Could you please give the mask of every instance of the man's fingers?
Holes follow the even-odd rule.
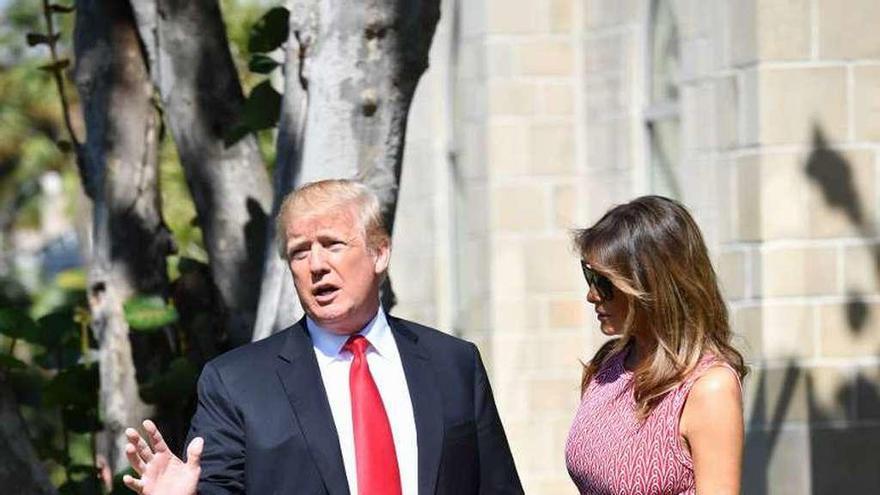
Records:
[[[161,452],[168,451],[168,448],[161,434],[156,426],[151,420],[147,419],[142,423],[155,452]]]
[[[130,443],[125,446],[125,454],[131,466],[138,474],[142,475],[146,469],[144,462],[141,457],[137,453],[136,448]]]
[[[188,464],[194,467],[199,467],[201,456],[203,450],[204,442],[203,438],[197,437],[192,440],[187,448],[187,464]]]
[[[129,444],[135,447],[137,452],[143,461],[149,463],[153,457],[153,453],[152,451],[146,442],[137,431],[132,428],[126,428],[125,434],[129,442]]]
[[[129,475],[123,475],[123,483],[130,489],[135,492],[139,494],[143,493],[144,485],[143,481],[136,479]]]

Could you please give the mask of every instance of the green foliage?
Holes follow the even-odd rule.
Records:
[[[102,428],[98,410],[99,371],[87,326],[89,322],[85,294],[88,279],[82,269],[60,273],[55,280],[37,288],[0,280],[0,367],[15,394],[38,456],[44,460],[60,493],[102,493],[95,481],[93,433]],[[41,3],[30,0],[0,2],[0,88],[0,198],[0,218],[11,219],[8,229],[39,228],[44,203],[39,182],[47,171],[60,172],[70,215],[79,212],[80,181],[63,121],[54,75],[69,77],[70,62],[65,57],[72,39],[73,7],[60,4],[49,5],[61,34],[46,35]],[[278,48],[287,38],[287,10],[270,9],[250,0],[221,0],[230,48],[248,98],[242,108],[241,126],[257,134],[261,151],[270,164],[274,150],[273,128],[279,116],[281,98],[264,77],[280,65],[264,53]],[[184,323],[173,306],[158,297],[137,297],[125,304],[125,316],[138,338],[167,343],[164,333],[150,334],[163,327],[178,339],[159,352],[171,352],[175,357],[164,367],[158,358],[146,373],[147,381],[141,385],[142,398],[165,409],[184,409],[193,399],[199,368],[185,357],[191,334],[198,328],[212,328],[213,317],[204,313],[188,314]],[[160,187],[164,217],[173,234],[179,253],[169,258],[169,271],[174,277],[196,271],[209,277],[208,260],[190,193],[170,133],[163,133],[160,151]],[[73,85],[67,84],[64,90],[77,128],[80,111]],[[61,59],[53,63],[47,56],[49,44],[55,44]],[[128,493],[118,476],[112,493]]]
[[[252,72],[262,74],[267,74],[279,66],[279,63],[267,55],[257,53],[252,56],[248,66]]]
[[[39,329],[35,322],[24,311],[13,308],[0,308],[0,333],[14,339],[18,339],[33,343],[39,343]]]
[[[265,14],[260,19],[251,29],[248,46],[249,51],[253,53],[260,52],[269,52],[281,46],[287,39],[289,31],[289,11],[283,7],[276,7],[271,9]]]
[[[166,371],[148,382],[142,385],[140,389],[141,396],[145,402],[154,404],[158,403],[183,406],[191,396],[195,387],[199,371],[194,364],[185,358],[180,357],[173,360]]]
[[[252,90],[243,107],[238,122],[224,138],[227,147],[235,143],[250,132],[274,127],[277,123],[280,114],[281,96],[271,85],[267,79]]]
[[[126,321],[133,330],[148,332],[156,331],[179,320],[179,316],[173,305],[166,303],[164,299],[160,296],[150,295],[142,295],[133,297],[124,303],[123,308]]]

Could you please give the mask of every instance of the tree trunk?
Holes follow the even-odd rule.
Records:
[[[161,120],[152,102],[152,89],[129,4],[115,0],[78,0],[74,37],[76,60],[75,79],[84,113],[87,135],[83,151],[83,181],[87,195],[91,198],[93,214],[88,296],[92,319],[92,329],[99,344],[100,390],[99,406],[105,429],[104,441],[99,447],[115,473],[127,466],[123,448],[125,441],[123,430],[137,424],[150,414],[150,409],[139,397],[128,327],[123,314],[122,303],[136,293],[167,294],[166,257],[173,249],[173,241],[161,218],[158,183],[157,153]]]
[[[15,397],[9,387],[4,374],[0,370],[0,486],[4,487],[3,492],[9,495],[46,495],[58,493],[51,484],[45,471],[32,446],[28,435],[26,426],[20,415]]]
[[[355,2],[311,0],[288,0],[291,32],[287,48],[285,95],[280,126],[276,184],[277,197],[304,183],[327,178],[359,178],[379,195],[386,224],[391,231],[394,224],[408,112],[419,79],[428,66],[428,53],[439,16],[439,0],[367,0]],[[282,263],[271,260],[264,274],[264,285],[255,339],[282,328],[294,318],[286,301],[293,298],[291,282],[279,282],[281,274],[290,279]],[[385,285],[383,294],[386,305],[394,299],[389,285]]]
[[[271,205],[271,186],[254,137],[249,135],[227,149],[224,143],[225,132],[234,125],[244,100],[241,87],[231,54],[220,9],[217,0],[131,0],[141,37],[149,55],[152,79],[160,94],[168,124],[174,138],[198,214],[214,280],[225,306],[230,343],[234,346],[250,341],[257,309],[260,281],[263,268],[267,214]]]

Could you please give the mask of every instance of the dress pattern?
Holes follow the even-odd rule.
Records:
[[[687,396],[696,379],[712,366],[729,366],[710,357],[705,357],[685,381],[666,395],[647,419],[641,422],[636,419],[636,404],[631,386],[633,375],[623,367],[627,349],[606,361],[589,384],[574,419],[566,444],[566,463],[570,476],[582,494],[599,495],[695,495],[695,486],[692,459],[679,434],[679,419]]]

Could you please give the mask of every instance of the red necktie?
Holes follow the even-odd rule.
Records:
[[[370,342],[361,335],[353,335],[342,348],[354,354],[350,369],[350,390],[359,495],[401,495],[400,476],[390,424],[378,389],[370,372],[365,353]]]

